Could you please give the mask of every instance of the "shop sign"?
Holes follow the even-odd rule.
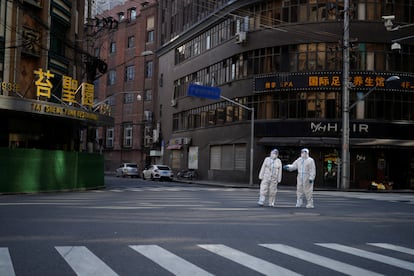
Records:
[[[67,108],[62,106],[54,105],[50,104],[32,103],[31,106],[31,111],[36,113],[47,114],[56,116],[71,117],[69,118],[83,119],[88,120],[97,121],[99,116],[96,114],[92,112],[83,111],[83,110]]]
[[[310,125],[310,129],[312,133],[328,133],[333,132],[335,133],[340,131],[341,130],[341,126],[339,123],[335,122],[311,122]],[[369,128],[368,124],[364,123],[353,123],[351,124],[350,125],[350,131],[356,133],[367,133],[369,132]]]
[[[62,76],[62,95],[61,100],[66,103],[71,104],[77,103],[76,98],[76,94],[81,90],[81,105],[88,108],[92,108],[94,99],[94,85],[89,83],[83,83],[78,87],[78,81],[69,76]],[[34,70],[34,74],[38,77],[35,81],[36,91],[36,96],[40,99],[44,98],[49,99],[51,98],[53,86],[51,79],[53,79],[55,75],[48,70],[44,71],[41,67],[37,70]]]
[[[282,120],[273,122],[259,121],[255,122],[255,137],[276,137],[280,138],[285,137],[325,137],[340,138],[342,130],[342,123],[336,120],[334,121],[328,120],[308,121]],[[414,124],[406,123],[402,124],[397,122],[381,122],[368,120],[366,121],[350,121],[349,128],[351,136],[350,138],[369,138],[392,139],[397,139],[406,140],[409,142],[413,141],[413,136]]]
[[[365,162],[366,160],[366,156],[363,154],[357,154],[356,157],[357,162]]]
[[[315,72],[293,73],[282,73],[269,75],[259,76],[254,79],[254,91],[257,93],[261,92],[282,91],[338,91],[342,89],[342,72]],[[385,81],[391,74],[388,72],[350,72],[350,76],[349,80],[354,90],[363,91],[371,89],[375,87],[378,89],[385,89],[393,91],[410,92],[414,92],[414,75],[410,74],[398,75],[401,81],[391,82],[386,85]]]

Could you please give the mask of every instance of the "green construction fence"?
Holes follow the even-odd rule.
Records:
[[[0,148],[0,193],[28,193],[50,191],[79,190],[104,187],[104,159],[103,155],[93,153],[75,152],[56,150],[20,149]]]

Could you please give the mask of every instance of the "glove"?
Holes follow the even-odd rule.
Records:
[[[314,180],[309,180],[309,183],[312,184],[314,183]]]
[[[289,170],[289,165],[284,165],[283,168],[285,170]]]

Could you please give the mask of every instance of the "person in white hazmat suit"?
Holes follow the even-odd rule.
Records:
[[[259,179],[261,180],[260,187],[260,192],[258,204],[259,206],[263,206],[268,197],[268,204],[270,207],[274,207],[278,184],[281,182],[282,176],[282,165],[281,161],[278,157],[278,149],[273,149],[268,157],[265,158],[259,173]]]
[[[285,165],[283,168],[289,171],[293,171],[298,170],[297,181],[297,198],[296,207],[302,207],[303,201],[304,196],[307,202],[306,208],[314,208],[313,197],[313,185],[316,175],[316,168],[315,164],[314,159],[309,156],[309,149],[305,148],[301,150],[301,156],[292,163],[293,164]]]

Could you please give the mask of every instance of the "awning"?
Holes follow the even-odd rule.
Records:
[[[114,117],[109,116],[83,109],[56,103],[16,97],[0,95],[0,111],[15,112],[24,112],[35,115],[46,115],[51,117],[68,119],[81,121],[91,125],[102,126],[114,126]]]
[[[259,139],[258,144],[264,145],[281,146],[310,146],[333,147],[339,147],[342,142],[341,138],[323,137],[263,137]],[[388,139],[364,138],[350,138],[350,147],[366,147],[373,148],[377,147],[396,148],[414,148],[414,140]]]
[[[259,139],[258,144],[266,145],[283,146],[311,146],[309,145],[320,146],[324,145],[327,146],[336,146],[340,145],[341,141],[340,138],[318,137],[264,137]]]

